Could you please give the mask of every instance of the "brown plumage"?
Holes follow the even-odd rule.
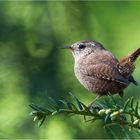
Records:
[[[137,58],[140,54],[140,49],[139,47],[136,51],[124,58],[120,61],[118,67],[119,65],[119,70],[121,74],[125,77],[129,77],[133,72],[135,68],[134,62],[135,62]]]
[[[75,74],[77,78],[84,87],[91,92],[97,93],[99,96],[118,93],[121,96],[123,96],[123,90],[131,83],[137,85],[137,83],[134,79],[132,75],[133,72],[135,68],[134,62],[140,54],[140,48],[138,48],[135,52],[121,60],[120,62],[108,51],[99,43],[95,41],[91,41],[85,40],[87,41],[83,41],[77,42],[72,45],[67,47],[67,48],[71,49],[75,60],[75,64],[74,68]]]

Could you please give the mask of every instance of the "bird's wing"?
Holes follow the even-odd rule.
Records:
[[[118,68],[116,68],[111,65],[107,63],[97,63],[99,64],[89,65],[86,67],[85,68],[83,75],[84,73],[87,76],[93,78],[91,77],[96,78],[102,80],[110,81],[120,83],[124,85],[128,85],[130,82],[130,81],[122,76],[117,69]]]

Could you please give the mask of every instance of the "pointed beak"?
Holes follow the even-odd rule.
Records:
[[[72,50],[72,47],[70,46],[65,46],[61,48],[64,49],[68,49]]]

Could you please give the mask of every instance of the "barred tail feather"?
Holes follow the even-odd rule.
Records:
[[[140,54],[140,48],[138,48],[135,52],[130,55],[130,61],[133,62],[137,59]]]

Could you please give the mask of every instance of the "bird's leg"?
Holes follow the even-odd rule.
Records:
[[[92,107],[95,102],[101,95],[97,95],[95,99],[90,103],[89,103],[88,107],[89,109],[92,108]]]

